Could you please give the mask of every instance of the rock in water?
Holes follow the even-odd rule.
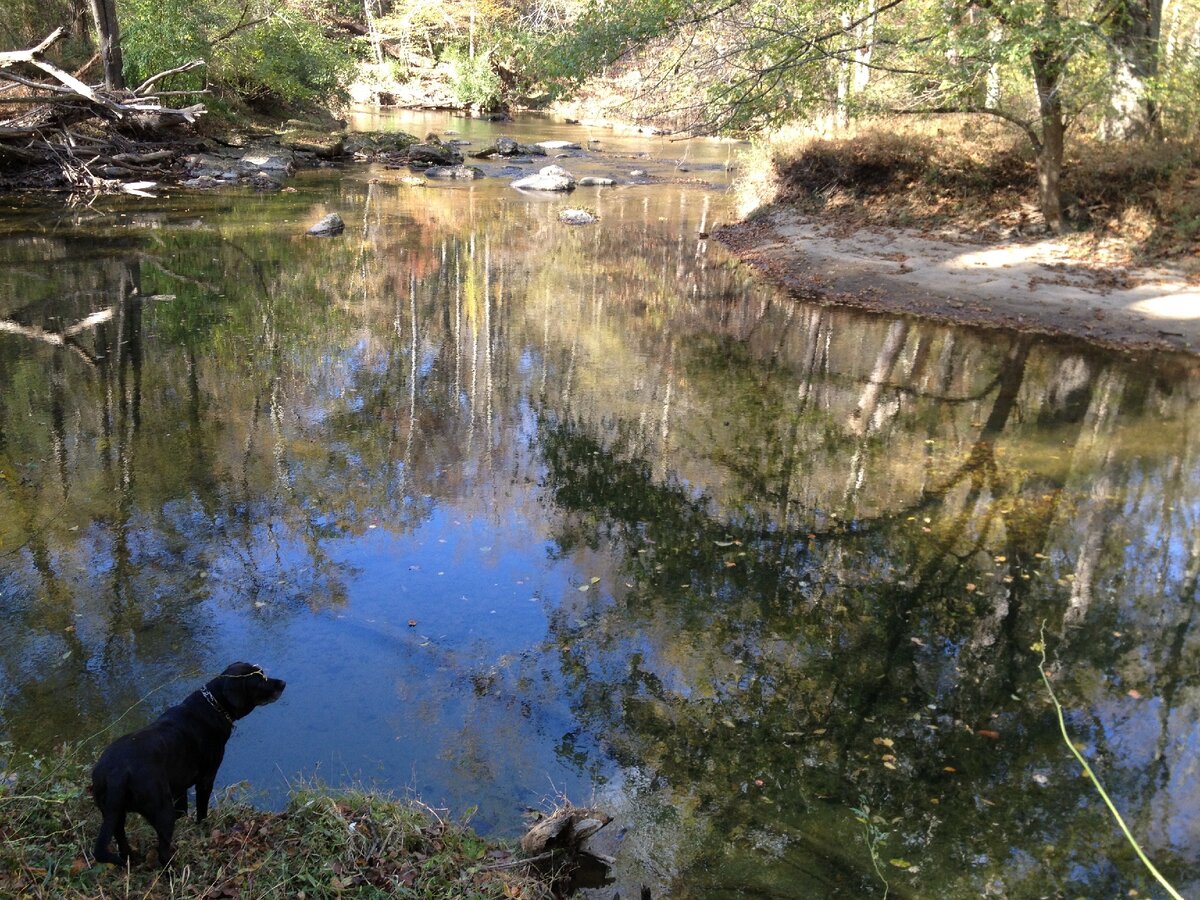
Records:
[[[542,191],[570,191],[575,188],[576,178],[560,166],[552,165],[544,167],[536,174],[527,176],[512,182],[511,186],[518,189]]]
[[[342,233],[345,227],[344,220],[336,213],[331,213],[324,217],[306,231],[307,235],[320,236],[333,236]]]
[[[459,166],[431,166],[423,172],[427,178],[436,179],[463,180],[471,180],[484,177],[484,172],[476,166],[457,165]]]
[[[575,208],[568,208],[560,211],[558,215],[559,221],[565,224],[572,225],[583,225],[592,224],[598,221],[598,217],[587,210]]]
[[[578,180],[578,186],[612,186],[616,184],[615,179],[606,177],[592,176],[586,176]]]

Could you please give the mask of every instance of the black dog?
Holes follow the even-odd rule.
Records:
[[[166,867],[173,853],[171,845],[176,818],[187,815],[187,789],[195,785],[197,822],[205,820],[216,775],[235,722],[256,708],[278,700],[286,686],[284,680],[269,678],[260,667],[239,661],[145,728],[117,739],[103,751],[92,772],[93,799],[104,817],[95,848],[96,861],[124,864],[131,854],[124,826],[128,811],[141,813],[157,832],[159,864]],[[119,853],[113,854],[108,846],[115,835]]]

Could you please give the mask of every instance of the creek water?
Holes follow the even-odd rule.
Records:
[[[235,659],[254,661],[290,683],[283,700],[238,725],[217,786],[246,781],[261,804],[281,805],[291,782],[309,779],[411,792],[494,835],[518,833],[520,811],[564,797],[600,803],[618,816],[603,845],[619,859],[611,892],[680,897],[863,897],[921,897],[1159,896],[1065,745],[1040,675],[1039,641],[1069,730],[1151,857],[1187,896],[1200,890],[1200,641],[1200,380],[1194,359],[1125,354],[1004,331],[976,331],[789,300],[699,234],[733,215],[725,171],[731,146],[614,135],[536,119],[501,125],[429,115],[371,120],[413,132],[454,129],[477,146],[493,137],[599,139],[585,156],[557,161],[579,174],[612,174],[621,184],[550,197],[520,194],[503,177],[414,188],[380,165],[301,173],[286,194],[179,192],[157,200],[103,198],[84,208],[7,198],[0,219],[0,729],[16,747],[39,749],[141,724]],[[304,228],[332,210],[348,223],[336,239],[304,238]],[[600,223],[575,229],[556,221],[562,206],[590,206]]]

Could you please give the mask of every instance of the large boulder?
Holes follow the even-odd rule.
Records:
[[[461,155],[455,148],[441,143],[421,143],[410,146],[405,153],[411,166],[454,166],[460,164],[463,159]]]
[[[577,181],[572,174],[555,164],[541,169],[538,173],[521,178],[511,183],[512,187],[523,190],[562,192],[574,190]]]
[[[335,159],[345,155],[345,136],[335,134],[327,135],[306,135],[292,137],[283,142],[283,146],[299,155],[308,154],[320,159]]]
[[[185,174],[189,179],[208,178],[224,181],[236,181],[240,176],[238,160],[206,153],[196,153],[184,157]]]
[[[524,145],[509,137],[502,136],[497,138],[491,146],[470,154],[473,158],[486,159],[497,157],[509,158],[517,156],[546,156],[546,151],[538,145]]]
[[[402,153],[412,146],[420,143],[420,139],[414,135],[398,132],[365,132],[348,134],[344,140],[344,151],[348,154],[365,158],[369,158],[386,153]]]
[[[295,169],[295,160],[293,152],[285,149],[271,150],[260,150],[249,151],[239,159],[237,164],[240,171],[248,174],[265,173],[273,175],[284,176],[292,174]]]

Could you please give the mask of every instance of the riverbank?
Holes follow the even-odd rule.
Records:
[[[963,324],[1006,327],[1078,337],[1118,347],[1149,347],[1200,353],[1200,168],[1195,149],[1180,144],[1080,144],[1070,153],[1063,188],[1075,231],[1062,237],[1044,234],[1036,204],[1036,166],[1027,149],[1007,133],[963,120],[928,129],[883,123],[837,139],[808,134],[781,137],[751,153],[739,180],[743,221],[720,230],[714,235],[742,259],[801,296],[880,311],[909,313]]]
[[[1069,238],[1018,238],[984,241],[933,235],[926,231],[876,225],[857,226],[818,218],[784,206],[764,210],[748,221],[725,227],[713,235],[741,258],[802,298],[884,312],[900,312],[967,325],[1011,328],[1055,335],[1068,335],[1120,348],[1149,348],[1200,353],[1200,286],[1170,266],[1111,266],[1083,259]]]
[[[259,811],[235,788],[228,789],[203,826],[190,819],[179,822],[175,836],[176,856],[172,872],[163,873],[152,858],[138,860],[129,869],[94,863],[91,853],[100,818],[88,792],[89,762],[79,750],[66,750],[52,758],[13,757],[0,768],[0,896],[36,898],[187,898],[288,897],[393,894],[404,896],[541,900],[552,896],[552,880],[515,861],[513,849],[477,836],[468,826],[418,801],[313,785],[294,786],[285,811]],[[133,850],[151,851],[155,835],[139,815],[128,820]]]

